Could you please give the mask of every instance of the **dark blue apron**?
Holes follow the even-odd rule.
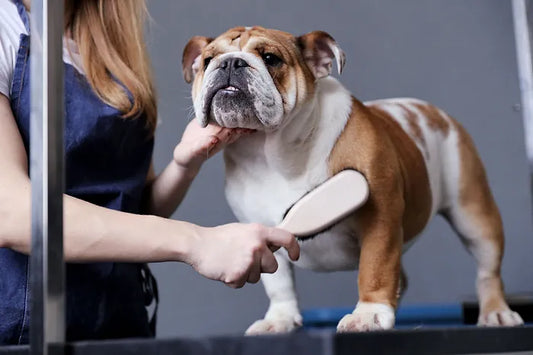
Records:
[[[119,111],[103,102],[96,96],[83,75],[70,65],[65,64],[65,164],[66,194],[112,209],[140,214],[141,199],[152,155],[153,142],[144,116],[133,119],[123,119]],[[152,302],[156,282],[145,264],[125,263],[95,263],[91,264],[68,264],[66,268],[67,303],[67,340],[75,340],[154,336],[156,322],[149,322],[145,305]],[[28,257],[8,249],[0,249],[0,344],[22,344],[28,342],[29,308],[31,293],[29,285]],[[29,154],[30,85],[29,80],[29,36],[22,34],[12,85],[11,106],[27,152]],[[21,0],[16,0],[20,15],[29,33],[29,19]]]

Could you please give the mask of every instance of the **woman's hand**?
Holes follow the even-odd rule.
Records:
[[[214,155],[228,145],[232,143],[243,135],[252,133],[253,130],[241,128],[226,128],[210,123],[204,129],[199,125],[196,120],[192,120],[187,126],[184,132],[181,140],[174,150],[174,162],[181,168],[197,172],[203,163],[210,157]]]
[[[201,228],[191,247],[186,261],[197,271],[205,277],[223,282],[227,285],[234,288],[241,288],[246,282],[255,283],[259,281],[261,273],[274,273],[277,269],[278,265],[273,253],[282,246],[286,249],[291,260],[296,261],[299,257],[299,246],[293,235],[286,231],[257,224],[242,224],[234,223],[211,228]]]
[[[203,128],[194,120],[187,125],[180,142],[174,149],[173,159],[162,172],[156,178],[152,167],[147,179],[147,187],[145,195],[144,212],[150,214],[166,217],[170,216],[181,202],[204,161],[245,134],[251,134],[253,130],[240,128],[230,129],[211,124]]]

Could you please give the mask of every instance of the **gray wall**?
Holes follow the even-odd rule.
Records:
[[[299,34],[318,29],[326,30],[335,37],[347,54],[347,66],[340,80],[360,99],[411,96],[431,101],[458,118],[472,134],[486,166],[491,186],[502,213],[507,235],[503,274],[508,293],[532,292],[533,250],[530,199],[521,117],[513,108],[519,101],[510,1],[494,0],[344,0],[340,1],[294,0],[245,1],[241,0],[182,0],[178,1],[150,1],[149,7],[153,20],[149,35],[149,44],[156,76],[162,122],[157,132],[155,156],[156,169],[160,170],[167,164],[191,113],[190,87],[181,78],[181,51],[192,35],[214,36],[235,25],[263,25]],[[260,284],[234,290],[200,276],[184,264],[166,263],[153,266],[160,285],[161,303],[159,318],[159,337],[240,333],[266,310],[267,299]],[[429,226],[422,237],[403,258],[410,280],[410,287],[404,299],[404,303],[423,302],[454,302],[474,293],[475,264],[446,223],[439,216]],[[210,226],[235,221],[223,197],[223,160],[218,156],[207,163],[194,183],[186,199],[173,218]],[[356,299],[356,272],[321,274],[298,270],[297,282],[302,308],[325,306],[354,306]]]

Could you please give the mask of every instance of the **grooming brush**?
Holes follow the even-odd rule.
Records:
[[[369,189],[368,184],[364,176],[358,171],[349,169],[340,172],[309,192],[296,202],[288,211],[283,220],[277,227],[290,232],[300,239],[313,235],[328,228],[348,215],[364,204],[367,200],[369,195]]]

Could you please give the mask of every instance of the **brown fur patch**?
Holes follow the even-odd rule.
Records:
[[[415,141],[419,143],[423,154],[426,159],[429,159],[429,153],[423,132],[419,122],[420,118],[417,114],[404,105],[396,102],[395,106],[396,105],[402,108],[405,113],[405,117],[408,123],[409,132]],[[387,116],[391,116],[388,112],[380,107],[378,103],[375,103],[367,106],[371,107],[374,110],[382,115]]]
[[[409,125],[410,131],[414,138],[420,145],[422,147],[423,153],[426,159],[430,158],[429,152],[424,135],[420,126],[419,116],[405,105],[401,104],[398,104],[406,113],[405,117]]]
[[[445,119],[439,110],[434,106],[429,104],[425,105],[419,104],[414,104],[415,107],[426,117],[428,124],[430,128],[436,131],[440,131],[445,137],[449,134],[450,126],[449,122]]]
[[[247,30],[244,30],[240,38],[239,46],[241,50],[246,46],[252,35],[251,32],[251,30],[245,31]]]
[[[370,190],[369,201],[359,210],[354,215],[357,227],[356,233],[361,239],[361,250],[359,274],[360,300],[370,302],[384,302],[395,306],[401,262],[402,243],[409,241],[421,231],[428,222],[431,209],[431,194],[426,166],[420,151],[401,126],[384,111],[371,107],[366,107],[357,100],[353,98],[352,113],[344,130],[339,137],[330,155],[329,168],[332,175],[346,168],[356,169],[364,174],[369,184]]]
[[[425,139],[423,135],[422,130],[419,124],[419,118],[416,114],[416,113],[409,109],[406,105],[401,104],[397,104],[405,111],[405,118],[407,119],[409,126],[411,132],[415,139],[419,142],[424,146],[426,145],[425,143]]]
[[[391,141],[393,148],[396,153],[394,155],[399,163],[397,174],[403,179],[405,207],[403,229],[404,227],[404,238],[406,242],[418,234],[423,228],[427,224],[431,208],[431,194],[426,166],[420,151],[411,139],[394,119],[391,115],[384,111],[372,107],[368,109],[373,116],[374,122],[379,121],[375,119],[380,118],[379,124],[381,133],[383,136],[387,135]]]

